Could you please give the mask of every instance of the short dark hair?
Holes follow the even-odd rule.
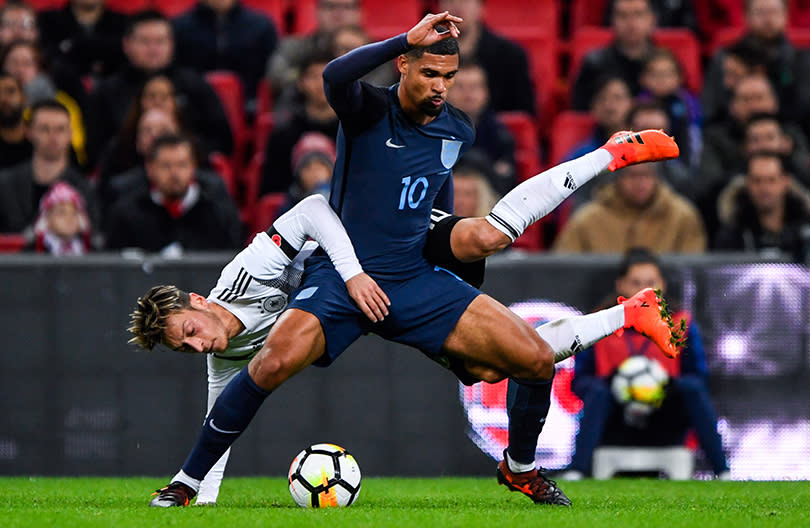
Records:
[[[594,84],[594,89],[591,95],[589,103],[589,107],[592,107],[597,97],[610,83],[618,81],[626,86],[630,94],[630,87],[627,81],[620,75],[613,73],[608,73],[597,78]]]
[[[682,80],[684,77],[684,72],[681,63],[676,55],[668,49],[659,47],[654,49],[650,55],[643,61],[642,71],[646,71],[652,62],[663,59],[671,61],[675,66],[679,76]]]
[[[409,50],[406,54],[410,59],[419,59],[426,53],[437,55],[459,55],[459,48],[457,38],[450,37],[436,42],[427,47],[415,47]]]
[[[46,99],[37,102],[30,106],[29,120],[33,121],[37,113],[41,110],[52,110],[64,113],[70,120],[70,113],[66,106],[54,99]]]
[[[159,11],[154,9],[147,9],[138,12],[130,16],[125,27],[124,36],[127,37],[132,35],[138,25],[153,22],[163,22],[167,24],[171,27],[171,23],[168,17]]]
[[[629,249],[624,255],[619,267],[618,277],[625,277],[629,271],[633,266],[641,264],[654,264],[661,272],[661,266],[660,261],[656,254],[646,247],[635,247]]]
[[[774,159],[778,162],[780,169],[783,174],[788,175],[792,172],[789,169],[790,166],[789,161],[784,155],[778,152],[766,151],[757,151],[759,152],[754,152],[749,155],[746,162],[746,177],[750,172],[750,167],[753,161],[757,159]]]
[[[773,113],[756,113],[751,116],[748,120],[745,125],[745,131],[747,132],[751,125],[757,123],[765,121],[775,121],[778,125],[780,129],[784,132],[784,125],[782,120],[777,114]]]
[[[161,149],[168,147],[173,147],[183,145],[187,145],[191,152],[192,159],[196,161],[194,144],[190,138],[181,134],[168,133],[170,134],[162,134],[155,138],[147,154],[147,161],[154,161],[158,155]]]
[[[767,50],[762,46],[745,37],[733,45],[726,49],[726,55],[735,57],[750,69],[758,67],[767,67],[769,60]]]

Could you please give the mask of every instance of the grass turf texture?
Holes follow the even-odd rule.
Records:
[[[14,477],[0,479],[0,523],[5,527],[28,526],[70,527],[219,526],[244,528],[254,526],[327,527],[332,528],[349,527],[410,526],[422,528],[528,527],[533,526],[609,528],[660,526],[668,528],[690,527],[810,527],[810,482],[675,482],[652,480],[632,480],[561,482],[561,486],[574,502],[573,508],[537,506],[518,493],[509,493],[492,478],[453,478],[419,479],[365,478],[358,502],[348,509],[303,510],[295,505],[287,490],[286,480],[279,478],[226,478],[218,506],[160,509],[146,507],[151,491],[164,484],[164,480],[151,478],[67,478]]]

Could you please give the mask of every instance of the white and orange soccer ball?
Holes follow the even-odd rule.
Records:
[[[353,456],[342,447],[332,444],[323,443],[310,446],[299,453],[293,460],[290,467],[288,477],[290,493],[297,504],[304,508],[342,507],[351,505],[357,498],[361,485],[361,475],[359,466]]]
[[[660,406],[665,396],[666,385],[669,381],[669,377],[666,371],[659,362],[654,359],[643,356],[633,356],[626,359],[618,368],[612,380],[611,390],[616,400],[623,404],[639,404],[653,408]]]

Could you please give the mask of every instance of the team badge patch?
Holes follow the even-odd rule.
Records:
[[[287,305],[287,297],[283,295],[273,295],[264,299],[262,303],[262,307],[265,312],[272,315],[280,312],[284,310]]]
[[[461,141],[450,140],[442,139],[441,162],[446,169],[451,169],[457,161],[462,143]]]

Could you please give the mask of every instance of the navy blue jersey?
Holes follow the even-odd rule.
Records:
[[[413,124],[403,112],[397,96],[398,83],[388,89],[375,87],[357,80],[368,71],[409,50],[404,34],[386,41],[362,47],[331,62],[324,71],[326,95],[341,121],[337,142],[337,159],[333,176],[330,203],[340,217],[353,243],[360,262],[367,273],[384,278],[407,278],[426,265],[422,253],[433,206],[452,211],[452,187],[451,170],[459,156],[467,150],[474,140],[474,125],[464,113],[446,103],[438,116],[426,125]]]

